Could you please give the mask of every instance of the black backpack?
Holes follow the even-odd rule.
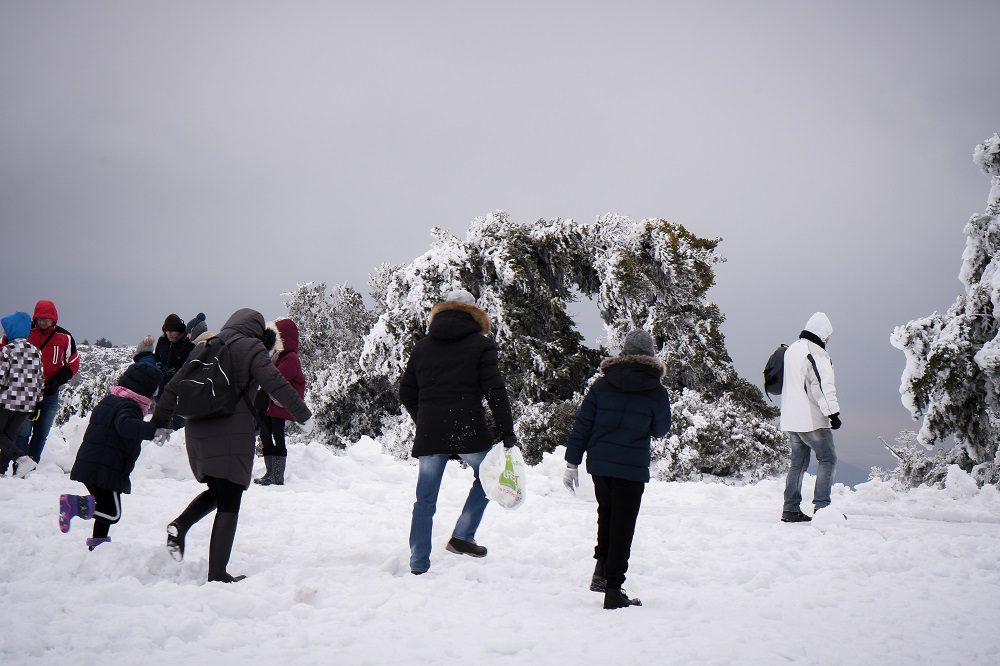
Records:
[[[227,344],[219,337],[212,337],[203,344],[196,346],[171,382],[174,386],[177,398],[175,413],[186,419],[194,420],[216,418],[232,415],[240,398],[245,396],[245,389],[237,392],[230,350]]]
[[[763,382],[765,395],[770,399],[770,395],[780,395],[782,391],[783,383],[784,355],[788,345],[782,344],[771,354],[768,360],[763,371]]]

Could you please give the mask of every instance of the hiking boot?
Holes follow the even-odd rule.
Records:
[[[86,543],[89,551],[93,551],[98,546],[104,543],[112,542],[110,537],[98,537],[96,538],[87,538]]]
[[[595,567],[595,568],[590,585],[590,590],[595,592],[604,593],[606,592],[607,585],[607,581],[604,575],[604,568],[603,563],[598,562]]]
[[[809,522],[813,519],[799,510],[793,511],[783,511],[781,517],[781,522],[788,522],[792,523],[797,522]]]
[[[13,475],[19,478],[24,479],[32,471],[37,468],[37,463],[27,455],[18,458],[14,464],[14,471]]]
[[[624,589],[620,588],[611,588],[606,590],[603,605],[603,609],[614,609],[625,608],[631,606],[641,606],[642,604],[638,598],[629,598]]]
[[[456,537],[451,537],[445,549],[453,553],[467,555],[478,558],[486,557],[487,553],[487,548],[479,545],[473,540],[463,540]]]
[[[70,529],[70,522],[73,517],[78,517],[87,520],[93,518],[95,507],[95,499],[92,495],[84,496],[80,496],[68,494],[64,494],[60,496],[59,503],[60,510],[59,517],[59,527],[62,533],[67,533]]]

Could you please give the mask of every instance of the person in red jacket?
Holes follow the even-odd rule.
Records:
[[[79,370],[80,360],[74,337],[58,324],[58,314],[55,304],[49,300],[39,300],[35,306],[28,341],[38,349],[42,358],[44,382],[44,396],[31,420],[25,420],[18,435],[17,446],[33,460],[38,463],[58,411],[60,387],[69,381]]]
[[[266,471],[264,477],[253,480],[260,485],[283,485],[287,454],[285,439],[285,426],[287,420],[295,420],[293,415],[283,406],[273,398],[269,398],[266,404],[259,405],[258,417]],[[292,319],[284,318],[268,324],[268,328],[274,328],[277,334],[275,346],[272,351],[274,365],[302,398],[305,391],[305,380],[298,355],[299,345],[299,333],[296,325]]]

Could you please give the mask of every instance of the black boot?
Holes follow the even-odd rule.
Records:
[[[606,593],[607,581],[604,575],[604,567],[603,562],[599,561],[596,564],[590,585],[590,590],[595,592]]]
[[[216,508],[216,500],[214,494],[210,491],[205,491],[197,496],[177,518],[167,526],[167,548],[174,560],[183,561],[185,545],[185,538],[189,528],[199,521]]]
[[[284,485],[284,476],[286,464],[287,456],[273,456],[271,463],[271,472],[268,480],[263,482],[262,485]]]
[[[210,540],[208,582],[219,582],[232,583],[242,580],[247,577],[243,575],[234,577],[227,573],[226,569],[229,561],[238,523],[238,513],[219,511],[216,515]]]
[[[625,608],[631,606],[642,606],[641,602],[638,598],[630,599],[622,588],[618,587],[609,587],[605,593],[603,609],[614,609]]]
[[[263,457],[266,469],[265,473],[261,478],[254,479],[254,483],[264,485],[270,485],[273,472],[273,463],[274,457],[265,455]]]

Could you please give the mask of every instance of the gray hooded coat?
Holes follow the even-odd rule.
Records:
[[[256,423],[247,401],[241,398],[237,403],[235,412],[229,416],[211,419],[189,420],[185,425],[187,451],[192,472],[199,482],[204,482],[206,477],[222,478],[246,487],[250,486],[256,439]],[[285,406],[298,423],[306,422],[311,416],[311,412],[295,390],[274,366],[262,341],[266,321],[258,311],[244,308],[234,313],[217,335],[229,345],[237,389],[253,395],[257,386]],[[176,388],[172,380],[165,388],[156,408],[153,419],[158,424],[168,424],[176,405]]]

